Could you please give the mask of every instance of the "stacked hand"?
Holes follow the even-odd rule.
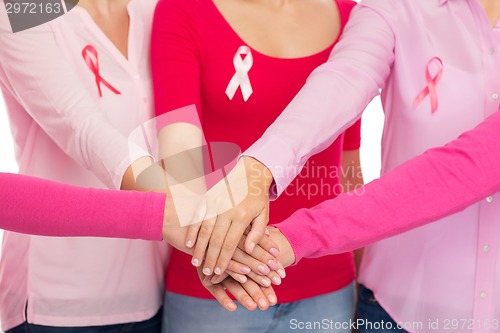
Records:
[[[280,260],[287,266],[294,262],[293,252],[285,237],[276,229],[271,228],[267,232],[269,198],[268,193],[272,178],[270,172],[256,160],[244,157],[232,171],[225,178],[206,193],[194,216],[194,223],[185,229],[179,221],[179,205],[175,205],[164,166],[154,165],[142,168],[139,177],[135,177],[135,189],[167,191],[163,232],[164,239],[183,252],[193,254],[192,264],[197,267],[202,277],[202,283],[227,310],[235,310],[235,305],[227,296],[226,289],[246,308],[253,310],[258,306],[262,310],[278,302],[271,284],[279,285],[285,276],[285,272]],[[176,199],[179,199],[179,193],[193,193],[191,188],[176,188]],[[188,209],[184,210],[183,218]]]
[[[253,310],[256,304],[263,310],[276,303],[276,296],[270,285],[279,285],[285,276],[283,266],[278,259],[289,265],[294,261],[293,252],[286,238],[276,229],[272,228],[268,231],[267,226],[269,210],[269,188],[272,182],[272,175],[266,167],[252,158],[244,157],[225,179],[208,191],[201,205],[195,214],[194,223],[189,227],[185,246],[194,249],[192,264],[200,271],[203,284],[226,309],[232,310],[234,303],[229,302],[224,287],[229,291],[247,308]],[[229,191],[231,200],[227,200],[227,191]],[[280,247],[286,251],[281,256]],[[253,303],[248,301],[249,298],[253,299]]]

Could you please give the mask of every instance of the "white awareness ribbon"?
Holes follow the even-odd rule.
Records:
[[[247,46],[240,46],[234,56],[233,60],[233,64],[236,71],[229,83],[227,87],[225,92],[229,99],[232,100],[239,86],[240,87],[245,103],[253,93],[253,91],[248,74],[253,64],[253,57],[250,48]]]

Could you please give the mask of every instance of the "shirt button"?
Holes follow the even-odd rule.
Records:
[[[140,79],[140,75],[138,74],[134,75],[133,78],[137,80]]]
[[[490,47],[487,52],[488,52],[489,55],[493,55],[495,52],[495,51],[494,47]]]
[[[486,200],[488,203],[492,203],[493,201],[493,196],[488,196],[486,199]]]
[[[490,246],[488,245],[484,245],[483,247],[483,251],[486,252],[488,252],[490,250]]]
[[[494,100],[498,100],[499,98],[499,94],[495,93],[494,92],[491,96],[492,99]]]
[[[481,292],[480,295],[481,298],[485,299],[487,297],[487,293],[485,292]]]

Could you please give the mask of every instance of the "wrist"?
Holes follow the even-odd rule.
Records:
[[[274,241],[279,248],[280,253],[277,258],[284,267],[287,267],[295,263],[295,254],[293,249],[289,241],[279,229],[275,227],[271,226],[267,228],[269,229],[271,239]]]
[[[269,194],[269,190],[274,180],[271,171],[263,164],[257,160],[253,158],[248,156],[243,157],[250,189],[254,192],[257,190],[264,193],[267,197]]]

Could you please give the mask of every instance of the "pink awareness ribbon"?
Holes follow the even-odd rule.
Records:
[[[82,55],[87,65],[92,72],[95,76],[96,83],[98,90],[99,96],[102,97],[101,83],[111,90],[114,94],[120,95],[121,93],[104,79],[99,73],[99,69],[98,54],[96,49],[91,45],[87,45],[82,51]]]
[[[432,57],[427,64],[426,69],[426,77],[427,85],[415,98],[413,103],[413,107],[416,108],[428,94],[430,99],[431,105],[431,110],[433,114],[437,110],[438,104],[436,86],[442,75],[443,71],[443,64],[440,58],[436,57]],[[431,63],[437,60],[439,67],[437,74],[433,77],[431,76],[430,69]]]
[[[233,60],[233,64],[236,72],[231,79],[227,87],[225,92],[229,99],[232,100],[239,86],[240,87],[245,103],[249,98],[252,95],[253,91],[248,74],[253,64],[253,57],[250,48],[247,46],[240,46],[234,56]]]

